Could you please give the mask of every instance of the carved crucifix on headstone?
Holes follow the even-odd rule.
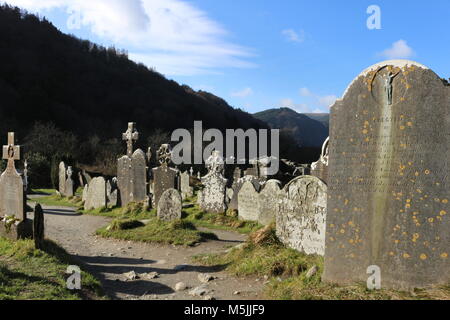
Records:
[[[8,145],[4,146],[3,147],[3,159],[8,160],[7,168],[10,169],[14,169],[15,171],[15,160],[20,160],[20,146],[16,146],[14,143],[14,132],[10,132],[9,134],[8,132]]]
[[[391,72],[390,72],[386,75],[385,80],[385,88],[387,96],[387,103],[388,105],[392,105],[393,103],[393,81],[395,77],[399,74],[399,72],[395,74]]]
[[[135,127],[136,125],[135,123],[131,122],[129,124],[128,122],[128,127],[127,131],[123,134],[123,140],[128,142],[127,143],[127,154],[131,159],[133,152],[133,143],[138,140],[139,136],[139,134]]]

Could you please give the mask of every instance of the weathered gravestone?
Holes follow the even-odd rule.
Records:
[[[276,216],[279,211],[279,203],[281,199],[282,194],[281,187],[281,182],[277,180],[268,180],[264,185],[262,190],[259,194],[259,209],[260,211],[258,219],[259,223],[263,225],[268,225],[276,220]]]
[[[147,199],[147,163],[146,156],[142,150],[138,149],[133,154],[133,144],[140,137],[135,127],[135,123],[129,122],[127,131],[122,135],[122,139],[127,142],[127,154],[119,159],[117,169],[118,188],[120,193],[120,199],[121,205],[125,207],[131,202],[139,202]]]
[[[118,159],[117,176],[118,182],[117,182],[120,195],[120,202],[121,206],[125,207],[131,202],[133,201],[132,192],[133,187],[132,186],[132,162],[131,158],[126,155]]]
[[[141,149],[137,149],[132,156],[132,163],[133,179],[132,181],[133,199],[134,202],[139,202],[147,200],[148,195],[147,188],[147,164],[146,157],[144,153]]]
[[[159,220],[166,221],[171,221],[181,219],[182,213],[182,200],[181,195],[179,191],[175,189],[168,189],[162,194],[159,200],[157,207],[157,216]]]
[[[247,180],[243,185],[239,191],[238,196],[238,209],[239,219],[249,221],[258,221],[260,212],[259,194],[255,189],[253,184]]]
[[[312,163],[311,168],[311,175],[318,177],[320,179],[326,183],[327,183],[328,177],[328,170],[329,148],[329,137],[324,143],[322,149],[321,155],[319,160],[316,162]]]
[[[224,162],[219,151],[214,151],[211,156],[207,159],[206,164],[208,170],[208,174],[200,179],[204,187],[202,191],[202,196],[201,209],[206,212],[213,213],[222,213],[227,210],[226,199],[226,189],[227,179],[223,178]]]
[[[62,195],[63,195],[66,197],[73,197],[74,195],[74,181],[72,178],[73,171],[71,166],[69,166],[67,170],[67,179],[65,183],[64,192]]]
[[[107,203],[106,188],[106,180],[102,177],[93,178],[89,184],[87,194],[86,200],[84,206],[85,210],[89,210],[101,208],[106,207]]]
[[[158,159],[161,165],[157,168],[152,169],[153,175],[153,195],[152,200],[155,207],[157,206],[162,195],[166,190],[173,189],[179,190],[179,171],[168,166],[171,161],[171,150],[169,145],[162,145],[158,151]]]
[[[15,165],[15,161],[20,159],[20,146],[15,146],[14,133],[10,132],[8,135],[8,145],[3,146],[3,158],[8,160],[6,169],[0,177],[0,236],[6,237],[10,239],[30,238],[32,237],[33,227],[31,220],[27,219],[26,210],[26,196],[22,179],[16,170]]]
[[[118,196],[117,179],[116,177],[112,178],[114,179],[108,180],[107,185],[107,205],[110,207],[116,207],[118,204]]]
[[[89,186],[90,185],[86,184],[83,189],[82,196],[82,201],[85,202],[86,202],[88,193],[88,188]]]
[[[65,193],[66,178],[66,174],[67,170],[64,162],[60,162],[59,167],[59,171],[58,175],[59,179],[58,189],[61,195],[64,195]]]
[[[189,198],[193,196],[193,189],[190,185],[190,177],[189,173],[185,172],[182,172],[180,176],[180,187],[183,200],[184,199]]]
[[[245,182],[251,182],[253,185],[256,191],[260,192],[261,186],[258,177],[250,175],[247,175],[243,177],[234,182],[232,187],[233,191],[233,195],[228,205],[228,209],[234,210],[238,210],[238,195],[241,188]]]
[[[279,239],[287,246],[307,254],[313,254],[324,255],[325,247],[327,204],[327,188],[326,184],[316,177],[310,176],[301,176],[288,183],[284,188],[279,211],[276,216],[276,232]]]
[[[44,239],[45,237],[44,233],[45,231],[44,214],[43,210],[40,204],[36,204],[34,211],[33,226],[33,237],[36,249],[43,249],[44,247]]]
[[[324,280],[343,283],[368,280],[367,270],[369,266],[378,266],[381,270],[381,287],[405,288],[422,287],[437,284],[448,284],[450,280],[449,244],[450,240],[449,190],[450,108],[450,88],[432,71],[416,62],[400,60],[384,62],[371,67],[358,76],[349,87],[341,100],[337,101],[331,110],[328,214]]]

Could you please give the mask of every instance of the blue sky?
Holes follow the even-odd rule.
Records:
[[[0,0],[36,12],[46,17],[62,31],[108,46],[113,45],[127,50],[133,60],[144,63],[180,83],[211,92],[227,100],[232,106],[241,108],[251,113],[274,107],[290,107],[300,112],[328,112],[328,107],[336,98],[341,96],[347,86],[362,70],[379,61],[394,58],[405,58],[417,61],[431,68],[441,77],[450,78],[450,34],[448,24],[450,13],[450,0],[415,1],[399,0],[317,0],[313,1],[293,0],[268,1],[258,0],[190,0]],[[369,30],[366,23],[369,17],[367,10],[370,5],[377,5],[381,11],[381,29]]]

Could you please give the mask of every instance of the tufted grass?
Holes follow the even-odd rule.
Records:
[[[90,274],[83,271],[81,277],[82,281],[81,290],[71,291],[66,288],[66,271],[68,265],[78,265],[70,257],[68,253],[51,241],[45,241],[45,252],[34,248],[34,242],[30,240],[11,241],[4,238],[0,238],[0,300],[80,300],[105,299],[102,293],[100,282]]]

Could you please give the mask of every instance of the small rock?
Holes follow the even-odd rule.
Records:
[[[207,283],[215,279],[215,277],[209,274],[199,274],[198,277],[199,281],[203,283]]]
[[[309,269],[306,275],[307,280],[308,279],[314,276],[318,271],[318,267],[315,265],[313,267]]]
[[[201,285],[201,286],[193,288],[193,289],[189,291],[189,294],[193,296],[197,296],[200,297],[205,295],[209,293],[209,290],[207,286],[205,285]]]
[[[127,273],[125,273],[123,274],[127,280],[133,281],[134,280],[139,279],[139,276],[134,272],[136,271],[131,271]]]
[[[140,274],[140,277],[144,279],[150,280],[154,279],[159,278],[159,274],[156,272],[150,272],[152,273],[148,273]]]
[[[115,255],[111,253],[111,254],[108,255],[111,257],[113,257]]]
[[[210,295],[206,295],[204,298],[204,300],[209,301],[217,300],[212,296]]]
[[[176,284],[175,287],[175,291],[183,291],[187,289],[187,287],[185,283],[184,282],[180,282]]]
[[[232,294],[235,295],[239,295],[242,293],[240,291],[236,291]]]

